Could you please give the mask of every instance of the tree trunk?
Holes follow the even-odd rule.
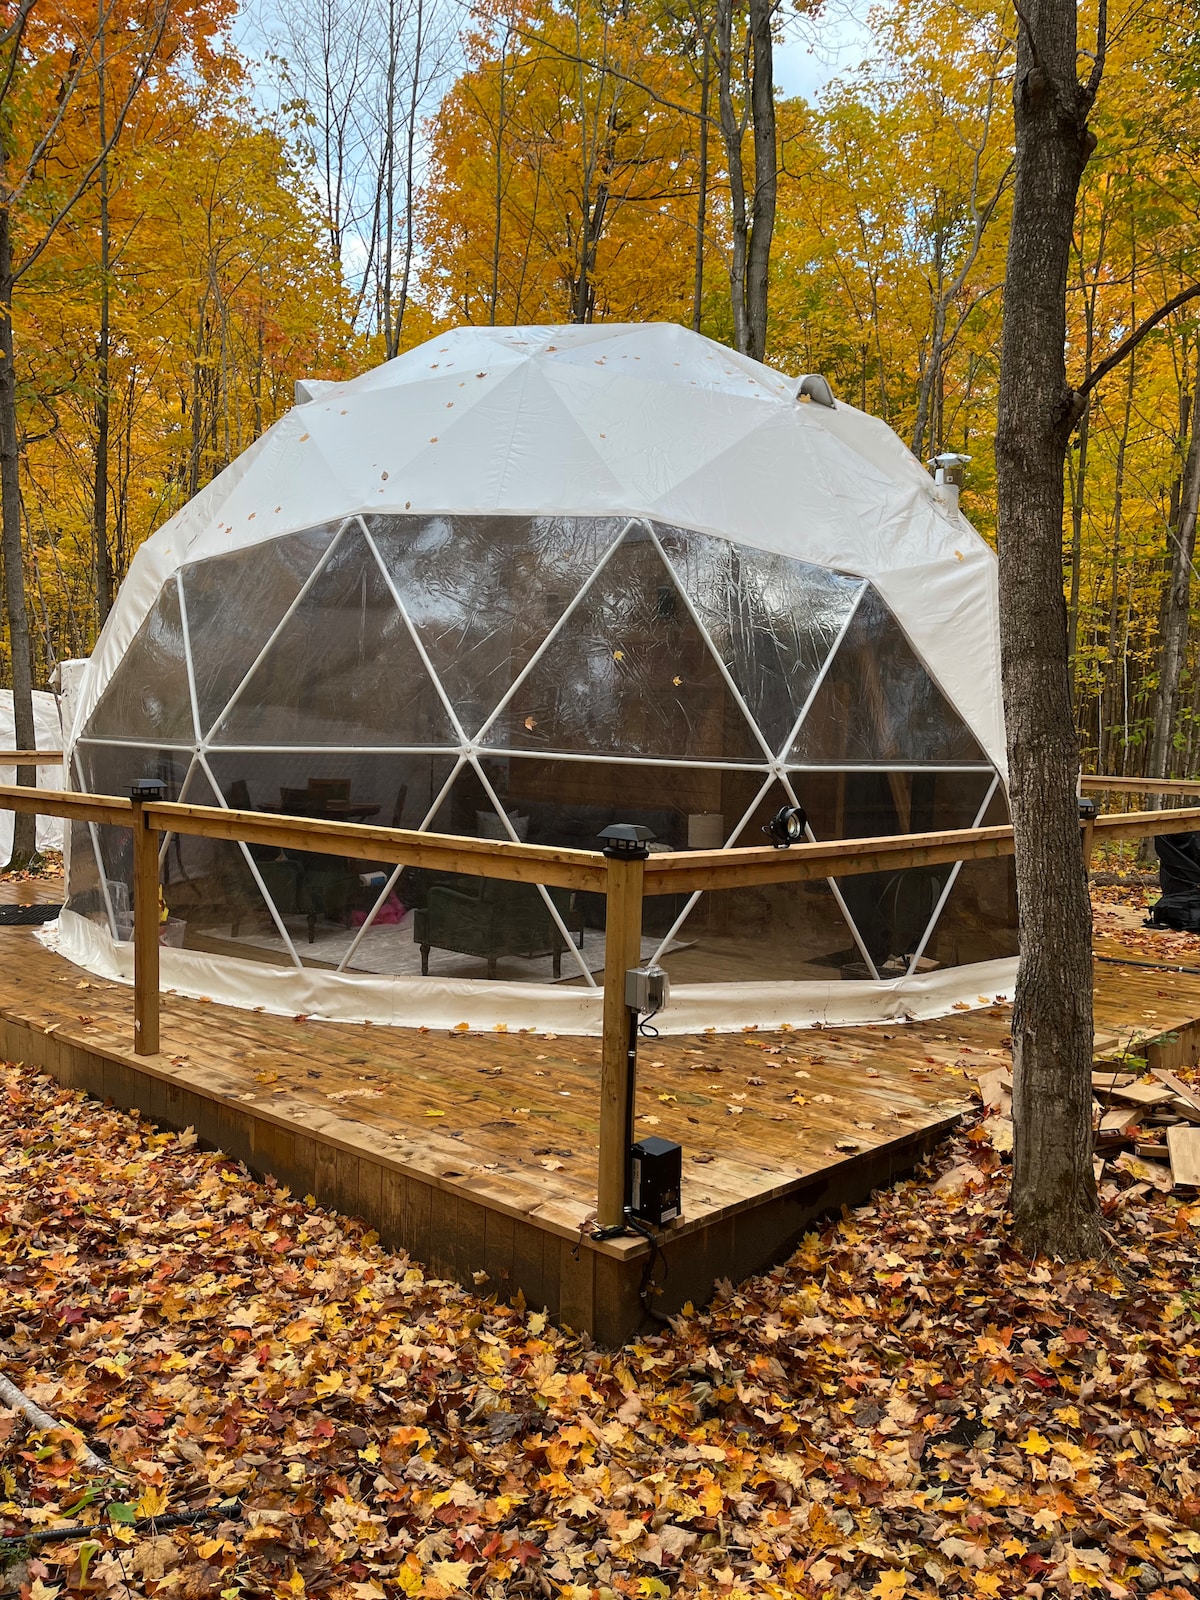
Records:
[[[1200,347],[1198,343],[1196,376],[1194,380],[1190,440],[1180,492],[1178,515],[1169,531],[1171,569],[1163,607],[1159,680],[1148,774],[1152,777],[1168,777],[1174,736],[1176,706],[1188,641],[1191,603],[1191,577],[1195,549],[1198,507],[1200,503],[1200,418],[1196,399],[1200,394]]]
[[[0,552],[3,556],[6,616],[8,627],[14,707],[14,736],[17,749],[36,748],[32,693],[32,658],[27,616],[22,547],[19,478],[20,459],[17,408],[14,334],[12,318],[13,277],[10,212],[0,206]],[[13,845],[8,870],[23,870],[36,857],[36,816],[19,812],[14,814]],[[18,767],[16,783],[36,787],[36,767]]]
[[[931,403],[937,379],[941,372],[944,355],[945,327],[945,304],[941,291],[941,265],[940,261],[941,243],[940,235],[937,244],[937,269],[939,279],[929,353],[921,373],[918,391],[918,404],[911,445],[912,453],[920,460],[926,444],[926,434],[930,421]],[[935,454],[941,443],[935,430],[931,441]]]
[[[1135,365],[1131,359],[1128,367],[1123,422],[1115,463],[1109,560],[1109,615],[1104,672],[1100,693],[1102,707],[1106,707],[1105,722],[1111,739],[1118,715],[1118,686],[1123,684],[1127,663],[1129,616],[1127,608],[1124,623],[1124,637],[1119,643],[1118,636],[1121,625],[1121,594],[1120,589],[1126,459],[1132,419]],[[1104,770],[1111,770],[1111,757]],[[1122,739],[1121,749],[1123,754],[1126,741]]]
[[[726,158],[730,196],[730,258],[729,275],[734,347],[743,354],[748,350],[749,332],[746,323],[746,302],[748,223],[742,151],[744,128],[737,115],[733,95],[733,0],[717,0],[715,31],[718,76],[718,114]]]
[[[103,627],[111,607],[113,596],[113,578],[108,537],[109,445],[110,419],[110,250],[108,159],[106,154],[102,156],[98,174],[100,266],[100,300],[96,363],[96,435],[94,459],[92,520],[95,555],[95,581],[97,632]],[[103,13],[99,25],[98,63],[99,133],[102,152],[107,144],[105,92],[105,30]]]
[[[424,0],[416,0],[416,35],[406,134],[405,181],[405,253],[398,304],[395,317],[394,336],[387,349],[390,357],[398,356],[403,322],[407,309],[415,244],[414,198],[416,150],[416,125],[421,83],[422,55],[424,44]]]
[[[749,0],[749,19],[752,45],[751,100],[755,169],[746,268],[746,353],[761,362],[765,356],[768,312],[770,256],[776,211],[778,164],[773,74],[773,0]]]
[[[1075,691],[1075,667],[1078,651],[1079,611],[1082,568],[1082,533],[1087,477],[1090,424],[1090,402],[1085,407],[1078,426],[1077,462],[1071,476],[1071,534],[1068,589],[1068,659],[1073,698]],[[1085,363],[1085,371],[1090,365],[1089,358]]]
[[[1079,1258],[1095,1253],[1099,1240],[1091,1129],[1092,991],[1091,919],[1077,811],[1078,745],[1072,716],[1062,558],[1065,454],[1081,402],[1065,381],[1066,281],[1078,185],[1092,144],[1085,122],[1100,74],[1084,89],[1077,81],[1076,0],[1031,0],[1020,13],[1014,95],[1016,150],[1014,199],[1007,263],[997,440],[1001,647],[1018,896],[1021,957],[1013,1019],[1015,1145],[1012,1202],[1015,1231],[1026,1250]]]
[[[701,330],[704,275],[705,240],[707,221],[709,116],[711,59],[711,32],[704,31],[699,122],[699,162],[697,208],[695,231],[693,303],[692,327],[697,334]]]

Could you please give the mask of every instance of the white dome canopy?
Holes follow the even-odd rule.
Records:
[[[963,518],[948,515],[927,473],[887,425],[839,400],[833,409],[796,399],[798,382],[675,324],[457,328],[349,382],[322,386],[316,398],[293,409],[140,548],[95,653],[75,725],[81,726],[168,577],[181,566],[360,512],[644,516],[872,580],[940,687],[1001,773],[1006,769],[999,672],[998,606],[994,555]]]
[[[668,849],[753,843],[778,804],[805,804],[813,835],[825,839],[965,827],[1005,818],[995,558],[887,426],[828,396],[823,380],[793,380],[674,325],[455,330],[349,383],[299,383],[301,402],[139,549],[80,688],[69,753],[79,787],[118,793],[136,776],[161,776],[171,799],[587,848],[611,821],[640,822]],[[291,1012],[379,1021],[534,1023],[582,1031],[598,1028],[605,906],[598,897],[414,871],[377,873],[369,862],[181,838],[164,844],[161,881],[182,948],[164,956],[175,988]],[[1016,935],[1010,864],[992,862],[647,901],[642,958],[665,961],[676,993],[668,1027],[930,1014],[1010,986]],[[79,830],[60,935],[65,953],[119,977],[128,965],[128,848],[114,830]]]

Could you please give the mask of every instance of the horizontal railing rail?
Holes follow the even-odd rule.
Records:
[[[1162,779],[1086,774],[1081,777],[1081,788],[1085,791],[1136,794],[1185,795],[1200,796],[1200,779]]]
[[[647,858],[415,831],[324,819],[0,784],[0,808],[133,831],[134,1051],[142,1056],[159,1052],[159,844],[163,833],[265,845],[604,894],[607,902],[606,923],[597,1219],[600,1227],[618,1227],[624,1216],[632,1062],[624,987],[625,971],[640,964],[644,897],[840,877],[1007,856],[1014,850],[1012,827],[1004,826],[797,844],[783,849],[774,846],[656,853]],[[1082,849],[1087,858],[1098,839],[1130,839],[1160,833],[1200,830],[1199,806],[1099,816],[1081,820]],[[1200,793],[1182,780],[1121,780],[1085,777],[1083,787],[1152,792],[1168,781],[1181,793]],[[38,766],[59,759],[51,753],[36,752]]]
[[[0,767],[11,766],[42,766],[61,765],[64,759],[64,753],[60,751],[25,750],[7,751],[0,750]]]

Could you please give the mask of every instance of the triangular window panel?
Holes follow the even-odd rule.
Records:
[[[82,736],[194,742],[194,729],[181,617],[175,578],[167,581],[105,688]]]
[[[647,532],[633,528],[590,584],[560,630],[483,737],[485,743],[519,751],[553,751],[709,761],[763,761],[763,749],[723,677],[708,642],[690,614],[676,583]]]
[[[863,594],[789,754],[790,761],[833,764],[905,762],[922,763],[986,763],[987,758],[963,720],[938,689],[880,596],[870,587]]]
[[[1011,857],[962,863],[922,955],[932,965],[946,967],[1013,957],[1018,953],[1017,911],[1014,864]]]
[[[417,868],[404,872],[397,887],[401,900],[413,910],[413,938],[419,950],[421,975],[544,981],[586,977],[579,951],[584,937],[584,899],[565,889]],[[461,768],[429,828],[433,832],[507,841],[513,837],[472,765]],[[531,815],[501,794],[504,809],[517,839],[528,839]],[[593,941],[602,949],[602,937]]]
[[[334,523],[271,540],[185,567],[180,574],[186,608],[201,731],[206,734],[222,712],[342,524]]]
[[[406,517],[381,515],[368,519],[368,527],[433,666],[469,737],[480,729],[624,528],[627,519],[572,517]]]
[[[817,840],[855,839],[971,828],[995,778],[991,770],[965,772],[890,770],[864,770],[860,767],[841,771],[831,770],[792,772],[791,781]]]
[[[279,927],[291,918],[297,941],[303,942],[310,896],[306,893],[301,870],[277,848],[180,834],[167,834],[160,873],[164,899],[171,917],[182,923],[182,942],[236,955],[255,951],[254,959],[293,965],[286,938]],[[200,762],[195,763],[181,797],[188,803],[218,808],[222,803]]]
[[[213,744],[263,745],[420,746],[457,743],[451,722],[361,529],[355,524],[345,530],[327,561],[245,682],[213,734]]]
[[[852,609],[863,581],[791,558],[681,529],[658,529],[667,554],[710,637],[773,751],[784,750],[820,671]]]

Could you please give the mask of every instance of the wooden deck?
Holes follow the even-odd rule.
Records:
[[[29,928],[0,928],[0,1052],[173,1127],[194,1126],[201,1138],[331,1206],[364,1217],[436,1273],[534,1302],[605,1343],[620,1343],[642,1320],[637,1291],[648,1249],[638,1238],[596,1243],[579,1228],[595,1207],[600,1041],[546,1034],[409,1030],[282,1019],[164,995],[161,1055],[140,1058],[132,1052],[132,991],[95,978],[46,951]],[[969,1102],[968,1075],[1007,1061],[1008,1008],[994,1006],[932,1023],[646,1039],[640,1048],[637,1130],[677,1139],[684,1147],[683,1219],[663,1241],[668,1274],[659,1310],[706,1298],[716,1278],[739,1278],[781,1257],[819,1214],[856,1202],[918,1161]],[[1194,1058],[1200,1023],[1200,982],[1194,975],[1103,964],[1097,966],[1097,1042],[1103,1056],[1164,1036],[1171,1064]],[[58,900],[62,883],[0,881],[3,900]]]

